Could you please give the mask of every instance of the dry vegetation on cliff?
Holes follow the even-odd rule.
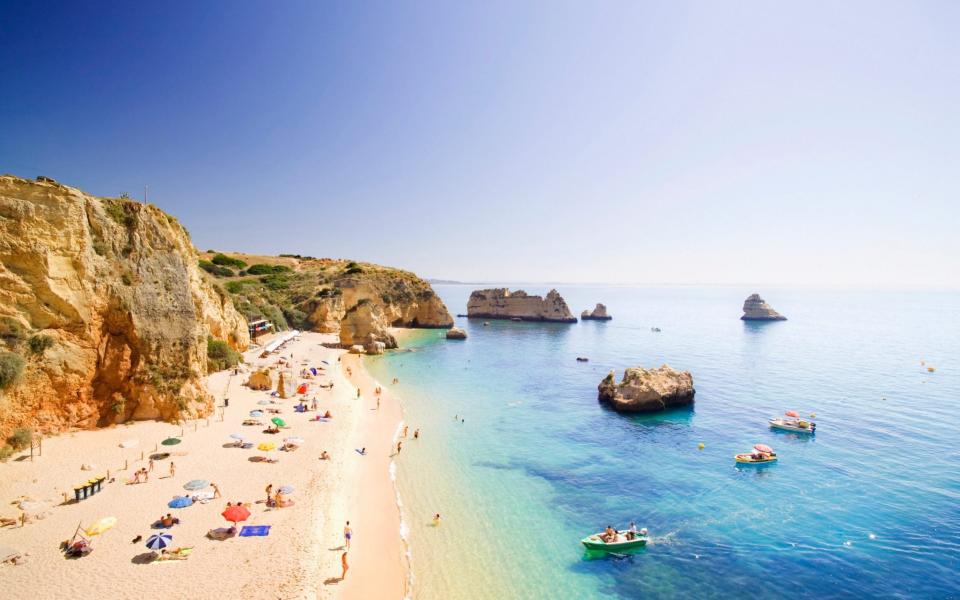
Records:
[[[297,255],[265,256],[209,251],[200,254],[200,264],[232,298],[237,309],[249,320],[265,317],[281,328],[296,328],[321,332],[339,332],[343,344],[365,343],[371,339],[383,342],[389,347],[396,347],[396,342],[387,329],[391,326],[416,327],[452,327],[452,317],[428,283],[411,272],[370,264],[338,259],[318,258]]]

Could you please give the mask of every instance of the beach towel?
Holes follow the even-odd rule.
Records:
[[[256,526],[243,526],[239,534],[242,537],[263,536],[267,536],[269,532],[271,526],[267,525],[258,525]]]

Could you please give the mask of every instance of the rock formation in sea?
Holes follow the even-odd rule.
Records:
[[[691,372],[685,371],[678,371],[665,364],[656,369],[647,369],[639,367],[627,368],[619,385],[616,381],[615,371],[611,371],[601,382],[598,387],[600,401],[607,403],[615,410],[623,412],[654,412],[673,407],[689,405],[693,402],[695,393]]]
[[[460,340],[464,340],[468,337],[467,333],[464,329],[457,327],[453,327],[446,332],[446,339]]]
[[[585,320],[610,320],[613,318],[607,314],[607,310],[605,305],[601,303],[597,303],[593,311],[586,310],[582,311],[580,319]]]
[[[450,328],[453,324],[453,319],[441,300],[426,281],[409,272],[368,263],[294,255],[264,256],[209,251],[201,255],[201,266],[210,271],[232,297],[238,309],[250,320],[265,318],[281,328],[290,327],[327,333],[339,333],[341,346],[365,345],[371,333],[388,348],[395,348],[398,342],[388,329],[393,327]]]
[[[544,297],[529,294],[522,290],[512,292],[506,288],[474,290],[468,301],[468,317],[473,318],[505,319],[531,321],[568,322],[578,321],[571,313],[565,301],[554,288]]]
[[[786,320],[786,317],[781,315],[771,307],[758,294],[754,293],[747,297],[743,305],[743,313],[742,320],[757,320],[761,321]]]
[[[0,375],[0,435],[4,436],[16,427],[30,427],[45,432],[91,427],[135,419],[170,419],[211,414],[215,402],[202,383],[208,366],[208,338],[224,340],[240,351],[250,343],[245,320],[228,297],[198,266],[198,256],[184,227],[174,218],[154,206],[119,198],[98,198],[45,178],[35,181],[0,175]]]

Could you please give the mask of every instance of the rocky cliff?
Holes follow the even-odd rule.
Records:
[[[616,383],[615,373],[611,371],[601,382],[598,387],[600,401],[608,403],[615,410],[625,412],[653,412],[672,407],[690,405],[693,401],[695,393],[691,372],[675,370],[666,364],[657,369],[627,368],[620,384]]]
[[[544,297],[529,294],[522,290],[512,292],[506,288],[474,290],[468,301],[467,316],[471,318],[512,319],[531,321],[574,322],[578,321],[571,313],[565,301],[554,288]]]
[[[786,320],[786,318],[770,307],[764,299],[759,296],[759,294],[754,293],[747,298],[744,303],[742,320],[759,320],[763,321],[778,320]]]
[[[245,321],[227,297],[217,290],[197,266],[197,256],[186,230],[173,218],[156,207],[122,199],[97,198],[45,178],[34,182],[7,175],[0,177],[0,363],[10,366],[0,386],[0,435],[22,425],[45,431],[102,425],[133,419],[175,419],[182,415],[206,415],[212,410],[213,400],[201,383],[207,371],[207,336],[227,340],[234,348],[245,349],[249,340]]]
[[[450,328],[454,320],[428,282],[409,272],[368,263],[359,263],[345,260],[287,255],[277,257],[212,252],[202,253],[201,264],[212,272],[243,314],[249,319],[266,318],[281,327],[291,327],[328,333],[339,333],[341,344],[347,347],[358,344],[367,346],[371,341],[382,342],[386,348],[395,348],[398,344],[389,327]]]
[[[581,312],[581,320],[610,320],[613,318],[607,314],[607,310],[605,305],[601,303],[597,303],[593,311],[585,310]]]

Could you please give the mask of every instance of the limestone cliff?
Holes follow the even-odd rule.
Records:
[[[201,256],[204,265],[211,270],[233,299],[239,310],[249,319],[264,317],[282,327],[291,327],[328,333],[339,333],[341,345],[368,345],[371,336],[387,348],[395,348],[398,344],[389,327],[450,328],[454,321],[443,303],[426,281],[409,272],[368,263],[360,263],[344,260],[285,255],[279,257],[229,253],[206,252]],[[223,266],[214,265],[218,259]]]
[[[607,314],[607,310],[605,305],[601,303],[597,303],[593,311],[585,310],[581,312],[581,320],[610,320],[613,318]]]
[[[474,290],[468,301],[467,316],[471,318],[512,319],[531,321],[576,322],[577,320],[571,313],[565,301],[554,288],[544,297],[529,294],[522,290],[512,292],[506,288]]]
[[[0,435],[22,425],[50,432],[72,427],[91,427],[133,419],[175,419],[182,415],[207,415],[214,402],[201,383],[207,371],[207,336],[226,340],[237,349],[244,349],[249,341],[245,321],[227,297],[213,287],[197,266],[197,256],[186,230],[173,218],[156,207],[122,199],[97,198],[45,178],[31,181],[7,175],[0,177],[0,332],[0,355],[21,357],[24,367],[15,381],[0,391]]]
[[[763,321],[780,320],[786,320],[786,318],[770,307],[762,297],[755,293],[747,298],[744,303],[742,320],[759,320]]]
[[[681,372],[663,364],[659,369],[627,368],[620,384],[616,383],[615,374],[612,370],[598,385],[599,401],[608,403],[614,410],[625,412],[654,412],[677,406],[690,405],[693,401],[695,393],[691,373],[686,371]]]

